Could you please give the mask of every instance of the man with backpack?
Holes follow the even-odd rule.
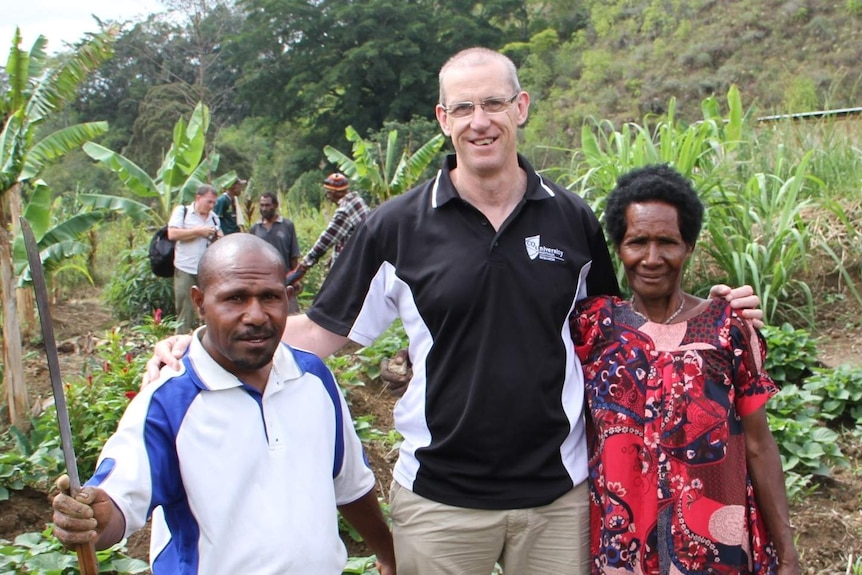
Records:
[[[174,257],[174,281],[175,305],[178,323],[176,333],[181,334],[189,333],[198,323],[190,293],[190,288],[198,283],[198,265],[207,247],[214,241],[224,235],[220,227],[219,218],[212,212],[217,198],[216,189],[210,185],[201,185],[196,192],[195,200],[190,206],[180,205],[173,209],[168,225],[168,239],[175,242]]]

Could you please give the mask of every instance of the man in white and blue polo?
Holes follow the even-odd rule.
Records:
[[[154,521],[150,558],[154,575],[316,574],[341,575],[347,555],[338,533],[337,509],[361,534],[377,555],[383,574],[395,575],[391,537],[378,505],[373,474],[367,466],[346,405],[329,370],[317,356],[288,347],[279,341],[288,317],[283,258],[269,243],[249,234],[233,234],[214,244],[203,255],[192,299],[206,326],[196,330],[182,369],[145,388],[130,404],[117,430],[104,447],[97,470],[76,500],[60,493],[54,500],[55,535],[67,546],[94,540],[98,548],[108,547],[141,528],[157,507],[161,513]]]

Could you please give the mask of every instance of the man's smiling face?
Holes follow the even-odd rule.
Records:
[[[458,102],[471,102],[475,105],[472,115],[460,118],[452,118],[440,104],[436,108],[437,118],[444,133],[451,138],[458,158],[458,169],[467,171],[478,177],[494,175],[517,156],[517,128],[526,121],[529,99],[525,92],[519,93],[508,110],[490,115],[478,104],[488,98],[509,99],[517,93],[511,82],[505,66],[502,62],[492,60],[481,64],[456,66],[446,71],[442,79],[442,92],[445,96],[445,105],[449,107]]]

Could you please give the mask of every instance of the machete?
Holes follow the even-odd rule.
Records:
[[[81,489],[73,443],[71,428],[60,371],[58,353],[51,319],[47,288],[38,245],[29,224],[23,216],[19,220],[30,269],[41,326],[60,433],[62,450],[70,483],[70,493],[74,497]],[[98,563],[93,542],[75,546],[81,575],[98,575],[99,571]]]

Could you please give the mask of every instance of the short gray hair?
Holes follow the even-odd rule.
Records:
[[[486,64],[492,62],[500,62],[504,64],[507,70],[511,86],[516,93],[521,93],[521,88],[516,67],[510,58],[496,51],[482,47],[473,47],[462,50],[447,60],[441,69],[438,76],[439,88],[439,103],[445,106],[445,96],[443,88],[443,78],[446,72],[453,68],[460,67],[468,67]]]
[[[205,184],[199,186],[196,192],[196,197],[200,197],[211,193],[217,195],[218,193],[215,187],[211,185]]]

